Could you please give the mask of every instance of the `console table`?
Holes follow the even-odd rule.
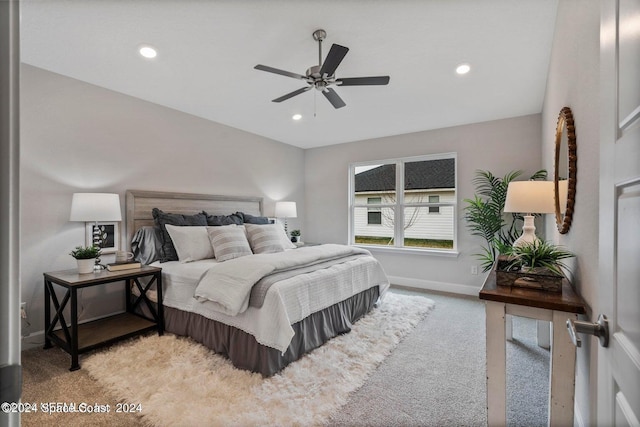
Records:
[[[487,278],[479,294],[479,298],[486,301],[486,348],[487,370],[487,421],[490,426],[506,425],[506,329],[505,325],[506,315],[513,315],[551,322],[553,329],[551,345],[551,354],[548,425],[573,425],[574,411],[575,374],[576,350],[566,329],[566,322],[569,318],[577,320],[578,315],[587,313],[584,300],[574,292],[568,281],[564,280],[562,293],[556,293],[524,288],[496,286],[495,270]]]
[[[109,343],[116,340],[133,336],[154,329],[162,336],[164,329],[164,317],[162,301],[162,283],[161,268],[148,266],[126,270],[114,271],[103,270],[87,274],[78,274],[77,269],[44,273],[45,305],[45,349],[52,348],[52,341],[71,355],[71,372],[80,368],[78,354]],[[78,289],[96,286],[124,281],[126,312],[78,325]],[[158,302],[156,310],[146,294],[155,282]],[[154,318],[148,318],[136,313],[136,309],[143,301]],[[63,297],[59,302],[53,284],[67,289]],[[132,300],[131,287],[134,283],[141,295]],[[65,320],[64,309],[70,303],[70,321]],[[139,279],[146,277],[150,279],[143,285]],[[55,312],[52,320],[51,306],[53,302]],[[60,328],[56,329],[57,324]]]

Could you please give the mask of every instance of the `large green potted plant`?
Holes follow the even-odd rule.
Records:
[[[70,255],[76,259],[77,263],[78,273],[81,274],[86,274],[94,272],[95,261],[101,253],[101,249],[97,246],[89,246],[85,247],[81,246],[77,246],[75,249],[70,252]]]
[[[508,185],[512,181],[522,175],[523,171],[513,171],[508,173],[503,177],[496,177],[489,171],[478,170],[473,181],[476,188],[476,193],[473,199],[466,199],[465,218],[472,235],[481,236],[485,241],[481,253],[475,254],[481,262],[484,272],[489,271],[496,261],[498,256],[506,250],[517,239],[523,218],[520,214],[504,215],[504,208]],[[533,180],[544,180],[547,176],[546,170],[539,170],[529,178]]]

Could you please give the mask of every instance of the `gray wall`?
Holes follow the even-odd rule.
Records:
[[[212,122],[23,64],[21,71],[21,275],[22,299],[27,302],[31,332],[43,331],[43,272],[75,268],[75,260],[67,254],[77,245],[85,243],[84,223],[69,222],[70,203],[73,192],[119,192],[124,219],[124,194],[127,189],[135,189],[233,195],[264,196],[264,213],[272,217],[275,201],[281,199],[297,201],[299,219],[289,219],[289,228],[302,228],[304,179],[304,150]],[[122,285],[106,287],[87,288],[82,291],[82,305],[79,309],[81,321],[125,309]],[[42,341],[42,334],[35,334],[25,344]],[[124,221],[120,233],[124,237]],[[103,259],[109,262],[111,254]]]
[[[304,232],[306,241],[344,243],[348,242],[348,164],[355,162],[449,152],[457,152],[458,208],[458,249],[460,254],[457,258],[426,254],[397,254],[376,250],[371,250],[381,262],[394,283],[417,287],[466,293],[476,295],[483,282],[485,275],[471,275],[471,266],[479,264],[473,254],[479,253],[482,240],[469,234],[464,218],[464,199],[473,198],[474,188],[472,181],[478,169],[491,171],[495,175],[502,176],[513,170],[524,170],[526,176],[541,168],[541,115],[530,115],[520,117],[369,140],[306,150],[305,169],[306,228]]]
[[[571,107],[575,122],[577,139],[577,189],[575,211],[571,228],[568,234],[560,235],[555,228],[552,215],[547,216],[547,239],[564,246],[577,255],[574,264],[574,284],[589,306],[589,318],[596,319],[598,312],[598,255],[599,141],[599,48],[600,3],[595,0],[562,0],[559,4],[553,47],[542,116],[543,164],[549,171],[553,170],[556,121],[561,108],[567,106]],[[577,420],[581,425],[592,425],[595,421],[597,374],[597,340],[583,340],[583,347],[578,349],[576,390]]]

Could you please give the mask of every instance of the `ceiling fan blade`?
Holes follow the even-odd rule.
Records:
[[[282,96],[271,101],[274,102],[281,102],[300,94],[305,92],[311,89],[312,87],[313,86],[309,86],[302,88]]]
[[[259,64],[254,67],[254,68],[258,70],[269,72],[281,75],[298,79],[306,80],[307,78],[308,77],[302,75],[282,70],[267,66]]]
[[[334,108],[338,109],[343,107],[347,105],[344,102],[334,90],[330,88],[324,88],[326,89],[322,91],[323,94],[327,99],[332,104]]]
[[[348,48],[337,44],[333,44],[319,72],[321,76],[325,74],[328,76],[332,76],[337,68],[340,64],[346,55],[349,50]]]
[[[377,76],[375,77],[365,77],[345,78],[341,78],[336,80],[336,84],[342,86],[347,86],[370,85],[388,85],[390,78],[389,76]]]

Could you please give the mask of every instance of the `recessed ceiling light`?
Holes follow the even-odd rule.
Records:
[[[460,64],[456,69],[456,73],[460,75],[462,75],[467,74],[470,70],[470,65],[468,64]]]
[[[302,117],[302,115],[300,114],[294,114],[292,117],[293,120],[297,120],[296,121],[301,119]]]
[[[147,46],[144,46],[140,47],[139,52],[143,57],[150,59],[154,58],[157,56],[157,52],[153,47]]]

